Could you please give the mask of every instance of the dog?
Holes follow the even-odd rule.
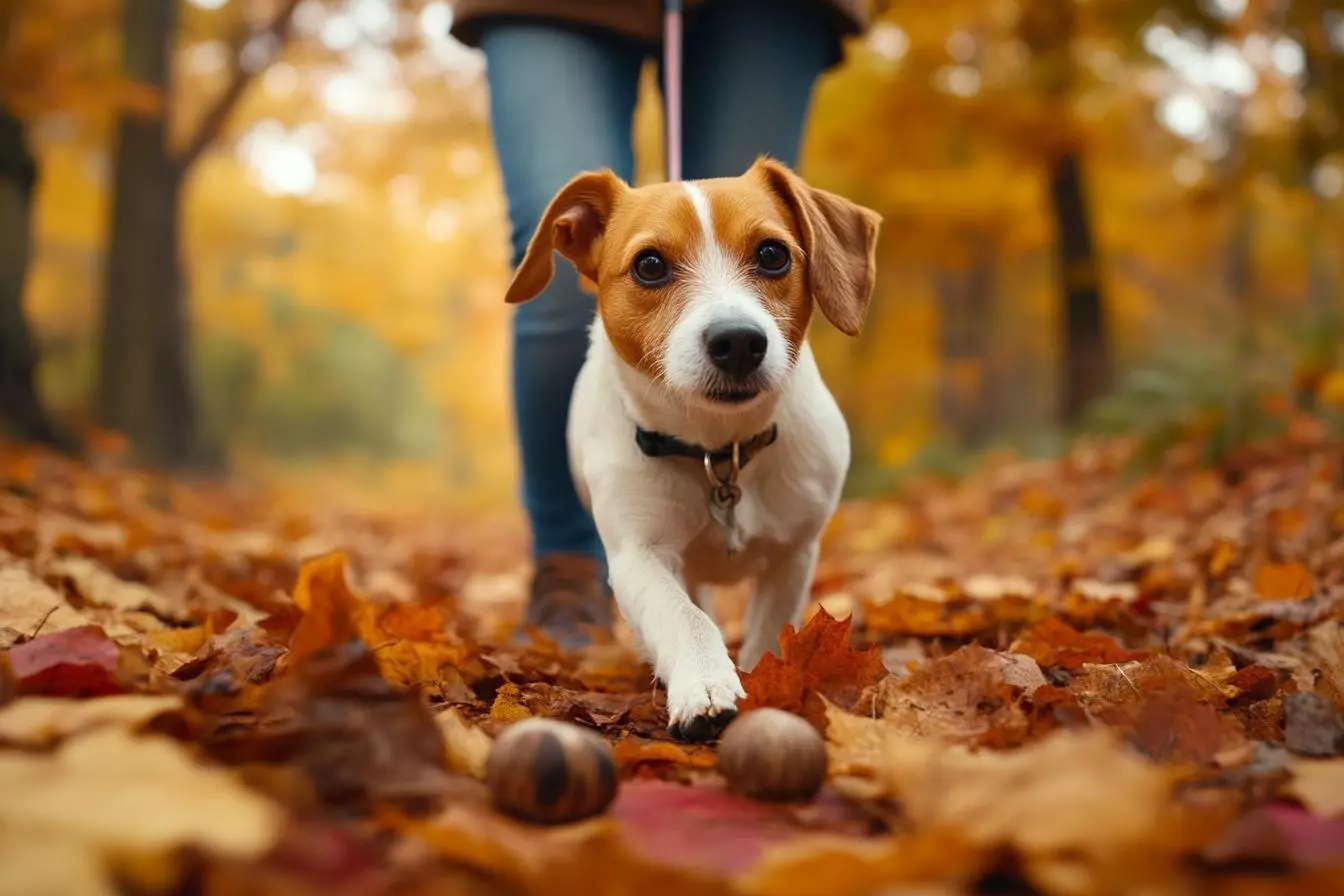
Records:
[[[736,714],[736,701],[746,695],[738,675],[777,647],[785,623],[800,625],[816,567],[821,532],[836,509],[850,463],[851,443],[846,420],[820,374],[806,337],[815,305],[837,329],[853,337],[861,331],[873,292],[880,215],[836,194],[812,187],[786,165],[763,155],[742,176],[631,187],[609,170],[581,172],[552,199],[507,289],[507,303],[526,302],[541,292],[554,275],[557,251],[597,290],[597,313],[586,358],[573,389],[567,427],[568,458],[578,493],[593,517],[607,556],[609,580],[617,605],[666,690],[670,734],[680,740],[712,740]],[[756,580],[736,667],[709,604],[712,586]]]

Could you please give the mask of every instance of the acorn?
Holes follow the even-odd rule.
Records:
[[[760,708],[742,714],[728,725],[721,739],[718,751],[718,767],[730,790],[758,800],[777,802],[809,801],[816,795],[825,781],[827,769],[827,753],[823,737],[813,726],[799,716],[775,708]]]
[[[520,820],[537,824],[562,824],[588,818],[602,813],[614,799],[617,788],[616,766],[610,745],[598,735],[572,724],[544,718],[532,718],[515,723],[503,732],[493,744],[485,765],[485,780],[495,806],[500,811]]]

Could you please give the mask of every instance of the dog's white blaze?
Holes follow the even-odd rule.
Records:
[[[780,327],[753,288],[745,265],[725,250],[716,235],[708,198],[701,186],[685,181],[683,185],[704,234],[699,250],[689,264],[687,274],[691,293],[681,317],[670,333],[665,352],[663,368],[667,380],[673,387],[699,393],[705,390],[715,373],[705,351],[704,332],[714,324],[755,324],[767,335],[768,347],[760,372],[768,387],[774,389],[787,374],[789,365],[787,346]]]
[[[684,181],[683,185],[690,198],[693,207],[696,213],[702,229],[705,233],[712,236],[713,228],[710,208],[708,199],[703,190],[696,184]]]

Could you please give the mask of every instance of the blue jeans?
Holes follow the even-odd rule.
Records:
[[[483,29],[481,46],[486,56],[493,130],[511,219],[514,264],[519,263],[550,199],[571,178],[582,170],[608,168],[627,181],[633,179],[632,121],[641,64],[656,48],[633,44],[615,35],[536,20],[495,21]],[[688,179],[740,175],[763,152],[794,166],[816,78],[838,59],[838,43],[813,0],[714,0],[689,24],[684,37],[683,86],[683,174]],[[561,261],[555,278],[537,298],[516,308],[512,319],[512,379],[514,414],[520,442],[524,505],[530,519],[534,556],[563,552],[587,555],[602,561],[602,547],[592,520],[577,497],[568,465],[565,433],[570,395],[587,350],[589,326],[595,313],[594,298],[579,289],[575,271]]]

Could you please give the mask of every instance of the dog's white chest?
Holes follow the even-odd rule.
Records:
[[[766,532],[756,525],[763,517],[758,502],[745,497],[737,510],[737,536],[740,545],[737,551],[729,551],[729,532],[718,520],[710,519],[686,548],[683,558],[683,568],[688,579],[708,584],[731,584],[757,575],[790,547],[784,532]],[[751,523],[750,527],[742,521],[744,516]]]
[[[740,479],[741,497],[732,514],[739,549],[729,551],[730,533],[713,511],[709,491],[705,491],[707,514],[700,529],[690,540],[682,558],[687,576],[698,581],[717,584],[729,584],[760,574],[763,569],[815,536],[817,522],[834,499],[834,474],[829,470],[814,470],[796,457],[798,446],[786,440],[781,444],[767,448]],[[797,476],[785,475],[792,470]]]

